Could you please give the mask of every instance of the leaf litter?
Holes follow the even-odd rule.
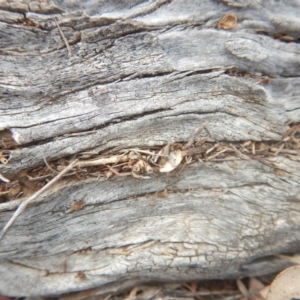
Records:
[[[171,173],[178,175],[186,165],[199,162],[217,162],[254,159],[276,169],[272,159],[277,156],[283,156],[295,161],[300,161],[300,124],[291,124],[281,141],[271,142],[246,141],[234,143],[215,141],[208,129],[208,123],[204,123],[194,131],[186,143],[169,143],[163,147],[135,148],[124,149],[109,155],[100,155],[92,151],[79,153],[75,158],[60,158],[59,160],[48,162],[44,156],[45,165],[16,175],[13,178],[0,174],[0,203],[26,197],[2,231],[1,239],[20,213],[34,199],[59,180],[82,180],[93,177],[108,179],[114,176],[131,176],[141,179],[149,179],[152,173]],[[61,300],[74,299],[89,299],[91,295],[94,299],[104,300],[139,299],[220,299],[224,300],[245,299],[256,300],[271,299],[269,292],[272,285],[267,286],[257,278],[249,278],[246,282],[239,279],[236,282],[232,280],[216,280],[192,283],[165,284],[137,286],[127,292],[107,295],[93,295],[94,291],[84,291],[77,294],[67,295],[56,298]],[[5,164],[9,163],[9,150],[17,145],[10,143],[8,148],[3,140],[0,152],[0,163]],[[154,205],[156,198],[162,198],[168,196],[168,190],[155,192],[150,201],[150,205]],[[78,211],[84,208],[85,203],[83,198],[71,206],[70,211]],[[285,255],[280,255],[281,259],[289,260],[293,264],[300,264],[298,257],[289,257]],[[196,139],[203,129],[207,129],[209,137]],[[262,289],[267,292],[259,293]],[[274,280],[272,284],[279,282]]]
[[[60,179],[69,180],[82,180],[94,177],[108,179],[114,176],[132,176],[138,179],[149,179],[153,173],[168,173],[173,172],[176,176],[188,165],[193,163],[218,162],[237,160],[256,160],[270,167],[278,169],[272,158],[280,155],[296,161],[300,161],[300,124],[291,124],[281,141],[271,142],[243,141],[234,143],[215,141],[208,127],[208,122],[205,122],[193,132],[186,143],[173,142],[163,147],[135,148],[124,149],[109,155],[86,152],[78,153],[75,158],[61,158],[56,161],[48,162],[44,156],[45,165],[22,173],[10,178],[0,173],[0,203],[26,197],[3,230],[0,241],[5,233],[25,207]],[[9,164],[9,149],[0,150],[0,163]],[[208,137],[197,139],[203,130],[207,131]]]
[[[299,299],[294,297],[299,297],[298,279],[300,275],[300,265],[295,265],[275,274],[270,274],[266,276],[251,277],[234,280],[209,280],[189,282],[164,283],[137,285],[131,288],[113,293],[103,293],[100,288],[93,289],[59,296],[57,300],[85,300],[89,299],[102,300],[193,300],[284,300]]]

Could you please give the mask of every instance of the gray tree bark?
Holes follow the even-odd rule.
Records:
[[[0,89],[0,125],[2,140],[2,152],[9,157],[8,163],[0,165],[0,173],[12,181],[21,174],[43,165],[45,157],[49,162],[88,151],[103,155],[113,155],[130,148],[150,149],[174,142],[186,143],[192,132],[206,121],[215,142],[242,143],[246,141],[270,143],[280,142],[291,124],[300,123],[300,43],[300,1],[245,0],[141,1],[42,1],[6,1],[0,2],[0,44],[1,48]],[[154,173],[144,178],[115,176],[107,180],[103,177],[78,181],[63,180],[41,196],[25,210],[0,243],[0,292],[11,296],[52,295],[97,288],[99,293],[112,292],[141,282],[213,279],[261,275],[280,270],[288,263],[276,258],[275,254],[298,251],[300,236],[300,168],[299,155],[284,156],[279,153],[267,165],[256,159],[237,159],[230,161],[199,161],[186,166],[182,172]],[[22,196],[12,201],[0,204],[0,224],[2,229],[22,200]],[[229,13],[237,18],[237,26],[225,24],[219,22]],[[69,208],[83,198],[86,205],[77,212]],[[55,22],[55,18],[70,46],[69,52]],[[157,192],[168,190],[167,198],[156,197]],[[12,148],[6,142],[10,131],[12,138]],[[209,135],[203,131],[201,138]]]

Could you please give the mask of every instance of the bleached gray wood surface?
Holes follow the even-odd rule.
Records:
[[[280,141],[290,122],[300,122],[300,90],[299,86],[300,64],[300,5],[298,1],[174,1],[87,1],[4,1],[0,3],[0,88],[0,130],[9,129],[20,146],[11,152],[9,164],[0,166],[0,173],[10,176],[43,164],[43,154],[49,160],[91,149],[101,152],[114,149],[160,145],[175,141],[186,141],[192,132],[205,121],[209,121],[209,128],[216,141]],[[282,268],[285,263],[271,257],[281,252],[292,252],[299,248],[300,195],[299,180],[299,162],[277,157],[274,169],[255,161],[244,161],[196,164],[185,169],[181,174],[151,175],[150,179],[119,178],[108,181],[90,181],[56,186],[25,211],[0,243],[0,293],[17,296],[57,294],[97,287],[109,291],[141,281],[164,280],[188,280],[235,277],[268,273]],[[230,30],[216,29],[217,23],[230,11],[238,17],[238,26]],[[0,221],[2,229],[19,202],[0,204]],[[70,58],[55,22],[56,17],[71,46],[72,55]],[[70,205],[83,197],[88,205],[81,211],[70,213]],[[157,198],[154,206],[147,194],[169,189],[168,198]],[[240,77],[227,75],[232,67],[259,77]],[[260,76],[272,78],[269,85],[257,84]],[[277,34],[289,36],[292,41],[286,42],[275,38]],[[22,24],[28,20],[40,25],[35,27]],[[81,136],[69,135],[86,131],[94,131]],[[78,272],[85,273],[85,280],[80,279]]]

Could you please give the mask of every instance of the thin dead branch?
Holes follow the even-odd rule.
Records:
[[[30,181],[37,181],[42,180],[48,178],[52,176],[51,174],[49,174],[45,175],[36,177],[31,177],[30,175],[26,175],[26,176],[29,180]]]
[[[281,152],[285,145],[284,143],[282,144],[281,145],[276,151],[275,150],[274,156],[276,156]]]
[[[184,147],[184,149],[186,149],[190,147],[191,147],[194,142],[196,138],[203,130],[204,129],[206,129],[208,131],[209,135],[210,133],[207,128],[208,123],[207,121],[205,122],[199,127],[194,131],[188,140],[188,141]]]
[[[275,152],[274,156],[276,156],[280,153],[284,153],[294,155],[298,155],[300,154],[300,150],[285,149],[272,147],[271,150],[273,152]]]
[[[227,148],[226,148],[222,150],[209,157],[208,157],[206,161],[209,161],[215,158],[221,154],[227,152],[227,151],[231,151],[231,149]]]
[[[12,225],[18,217],[27,206],[28,204],[34,200],[44,192],[51,186],[55,183],[65,174],[75,166],[78,161],[76,158],[72,163],[71,163],[55,177],[42,188],[26,200],[22,202],[18,208],[10,219],[7,223],[5,227],[3,228],[2,233],[0,237],[0,242],[8,230]]]
[[[105,158],[101,158],[85,161],[79,161],[77,164],[77,166],[81,168],[82,167],[94,166],[111,164],[115,164],[123,162],[128,161],[128,155],[115,155],[117,156],[113,156]]]
[[[205,152],[206,154],[207,155],[212,152],[219,147],[219,143],[216,143],[216,144]]]
[[[68,41],[63,32],[59,24],[56,19],[54,19],[57,26],[59,30],[63,40],[68,50],[68,53],[70,57],[72,56],[72,52]]]
[[[109,165],[106,165],[107,168],[113,173],[118,176],[120,176],[120,173],[114,168]]]
[[[230,144],[230,146],[238,156],[242,159],[248,160],[250,159],[249,156],[246,155],[241,152],[232,144]]]

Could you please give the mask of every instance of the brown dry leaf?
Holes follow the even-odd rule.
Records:
[[[249,293],[246,287],[243,282],[239,279],[237,279],[236,284],[237,282],[237,286],[242,295],[246,298],[244,299],[249,299]]]
[[[266,300],[269,293],[270,287],[271,286],[266,286],[262,291],[261,289],[260,294],[264,300]]]
[[[159,192],[158,195],[159,198],[166,198],[168,195],[168,191],[166,190]]]
[[[140,154],[139,153],[134,151],[130,151],[128,155],[129,159],[132,160],[136,160],[140,158]]]
[[[142,176],[138,174],[133,171],[131,173],[134,178],[140,179]]]
[[[81,210],[85,207],[85,203],[84,199],[82,199],[72,204],[71,205],[70,207],[72,211],[79,211]]]
[[[226,29],[226,30],[234,28],[237,26],[237,18],[234,13],[230,13],[226,15],[225,15],[218,24],[217,27],[219,29]]]
[[[279,177],[285,177],[287,173],[284,171],[279,169],[275,169],[275,174]]]
[[[111,171],[107,171],[105,174],[105,175],[107,179],[111,177],[113,174]]]
[[[181,162],[183,158],[182,153],[182,151],[178,149],[174,151],[169,154],[169,158],[167,162],[161,167],[159,171],[162,172],[170,172],[176,168]]]
[[[77,252],[80,254],[86,254],[92,252],[92,251],[91,247],[87,247],[87,248],[82,249]]]
[[[253,292],[257,292],[263,289],[265,286],[261,281],[255,278],[250,278],[249,287],[249,292],[251,293]]]
[[[156,204],[157,192],[155,193],[154,194],[150,199],[150,205],[153,206]]]
[[[86,276],[85,276],[84,272],[81,271],[76,274],[76,278],[77,278],[82,281],[86,280]]]
[[[264,300],[260,293],[260,292],[265,286],[262,282],[255,278],[250,278],[249,286],[249,290],[250,300]]]
[[[153,172],[153,168],[147,163],[145,163],[145,169],[147,173],[148,174],[152,174]]]
[[[62,271],[62,273],[66,273],[67,271],[67,262],[65,259],[64,262],[63,262],[61,267]]]
[[[145,169],[145,162],[141,159],[139,160],[134,164],[132,168],[133,172],[137,173],[141,171],[144,171]]]
[[[136,297],[136,295],[138,291],[138,287],[134,287],[130,292],[127,298],[125,299],[128,300],[134,300]]]
[[[272,81],[271,80],[270,78],[264,78],[255,83],[258,84],[268,84]]]
[[[0,131],[0,144],[1,148],[3,147],[5,149],[14,149],[17,145],[18,147],[18,143],[13,139],[12,134],[9,130],[2,130],[4,131]],[[10,152],[8,151],[7,151],[8,153]]]
[[[283,41],[290,42],[295,41],[295,38],[294,38],[290,36],[285,35],[278,38]]]
[[[297,265],[284,270],[274,279],[271,285],[263,289],[260,293],[264,298],[266,300],[281,300],[300,299],[300,287],[299,283],[300,273],[300,265]]]
[[[196,293],[197,291],[198,286],[197,283],[193,282],[195,283],[186,284],[186,286],[192,293]]]

